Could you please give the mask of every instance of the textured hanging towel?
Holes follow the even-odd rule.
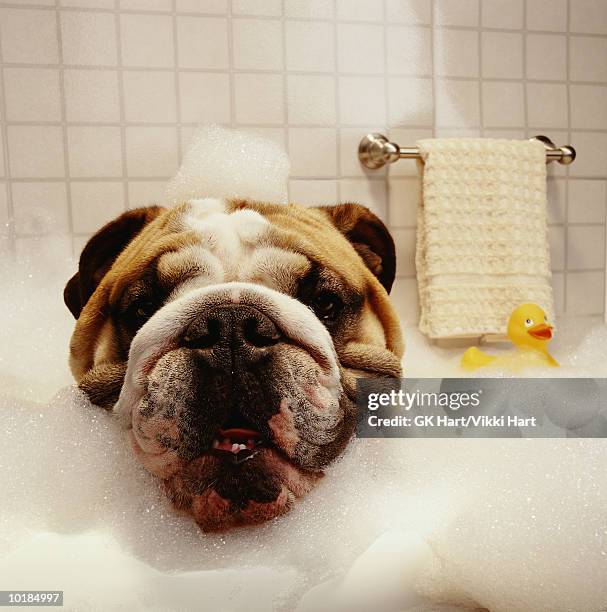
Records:
[[[417,143],[421,154],[420,169],[423,174],[421,198],[418,214],[416,261],[421,313],[420,330],[432,338],[442,338],[505,333],[509,315],[516,306],[526,302],[538,303],[553,321],[554,313],[547,228],[546,179],[545,149],[542,142],[507,140],[463,138],[459,139],[427,139]]]

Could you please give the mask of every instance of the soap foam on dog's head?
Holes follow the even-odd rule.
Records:
[[[182,164],[178,172],[166,187],[166,195],[168,203],[175,204],[195,198],[217,197],[222,198],[247,198],[265,201],[287,203],[287,188],[290,166],[288,158],[283,148],[276,143],[255,134],[212,125],[200,127],[193,137],[188,151],[184,156]]]

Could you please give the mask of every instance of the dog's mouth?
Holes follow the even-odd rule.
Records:
[[[351,406],[342,394],[334,395],[319,381],[324,381],[315,364],[303,351],[285,347],[281,360],[272,370],[253,377],[245,371],[239,377],[226,380],[210,371],[197,369],[196,354],[181,348],[163,355],[148,375],[145,394],[132,413],[130,436],[136,456],[149,471],[163,480],[165,491],[176,509],[193,517],[204,531],[214,531],[266,521],[288,512],[296,500],[309,491],[322,475],[323,470],[341,451],[352,433],[354,419],[345,420],[344,411]],[[294,377],[285,363],[287,359],[298,367],[299,378]]]
[[[265,446],[266,447],[270,445],[268,440],[263,438],[259,432],[252,429],[241,427],[232,427],[228,429],[219,429],[217,434],[212,443],[212,451],[215,455],[229,459],[235,464],[238,464],[251,459]]]
[[[164,487],[175,508],[192,516],[204,531],[221,531],[232,527],[256,524],[275,518],[289,511],[296,498],[306,493],[322,475],[322,472],[304,470],[297,466],[272,437],[271,431],[265,435],[243,418],[235,416],[217,430],[209,446],[192,459],[185,461],[177,471],[164,480]]]

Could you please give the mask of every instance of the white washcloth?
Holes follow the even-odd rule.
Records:
[[[521,303],[532,302],[542,307],[552,322],[554,313],[548,240],[545,149],[540,141],[530,141],[463,138],[459,139],[428,139],[417,142],[421,155],[420,169],[423,173],[422,188],[418,217],[416,260],[421,312],[420,330],[433,339],[490,334],[504,334],[511,311]]]

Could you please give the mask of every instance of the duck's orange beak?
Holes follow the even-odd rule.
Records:
[[[552,333],[553,327],[545,323],[541,323],[534,326],[526,331],[533,337],[538,339],[547,340],[552,338]]]

